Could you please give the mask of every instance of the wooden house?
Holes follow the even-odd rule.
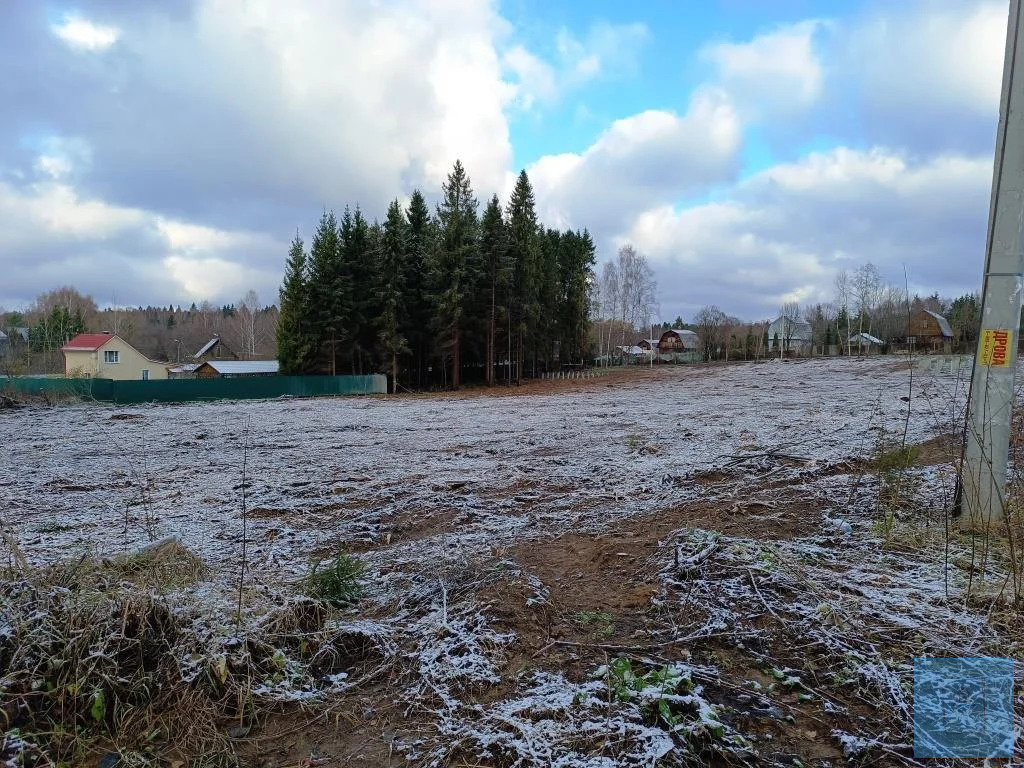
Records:
[[[948,350],[951,346],[953,335],[951,327],[947,319],[939,313],[928,310],[922,310],[911,316],[909,323],[908,343],[920,350],[929,350],[933,351]]]
[[[659,351],[663,354],[668,354],[700,351],[700,340],[698,336],[694,331],[685,329],[667,329],[661,336],[658,342]]]
[[[214,335],[214,337],[204,344],[192,357],[197,363],[204,362],[208,360],[237,360],[239,356],[227,346],[219,335]]]
[[[254,360],[248,361],[226,360],[209,360],[199,365],[195,370],[195,378],[232,378],[239,377],[272,376],[277,375],[279,371],[279,364],[277,360]]]

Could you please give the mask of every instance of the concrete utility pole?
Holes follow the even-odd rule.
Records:
[[[968,401],[965,459],[961,475],[958,502],[967,524],[984,526],[1003,517],[1017,350],[1017,332],[1020,322],[1022,279],[1024,272],[1024,245],[1021,240],[1024,223],[1024,74],[1017,69],[1017,64],[1024,64],[1024,28],[1021,13],[1021,0],[1011,0],[1004,63],[999,123],[997,134],[983,287],[981,331],[974,363]]]

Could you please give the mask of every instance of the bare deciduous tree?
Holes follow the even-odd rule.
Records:
[[[235,314],[235,326],[243,357],[252,358],[256,356],[261,328],[258,319],[261,309],[258,294],[250,288],[242,298]]]
[[[720,341],[721,333],[728,320],[728,316],[717,306],[711,305],[702,307],[697,313],[694,320],[698,335],[701,341],[703,357],[706,362],[711,360]]]
[[[651,317],[656,309],[656,284],[653,272],[647,262],[646,257],[635,250],[632,245],[627,244],[620,248],[617,255],[617,270],[619,282],[618,303],[618,318],[621,323],[622,346],[626,343],[626,328],[637,329],[649,327]]]

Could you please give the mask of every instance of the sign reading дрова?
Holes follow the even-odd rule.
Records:
[[[984,366],[1001,368],[1010,366],[1011,352],[1011,346],[1013,339],[1013,331],[1008,329],[984,329],[981,333],[981,339],[979,363]]]

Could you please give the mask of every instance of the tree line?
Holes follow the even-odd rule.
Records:
[[[378,371],[390,374],[393,388],[459,387],[467,377],[492,385],[500,378],[509,383],[565,363],[583,364],[586,354],[595,247],[589,232],[544,228],[538,220],[533,190],[526,172],[521,172],[505,208],[494,194],[481,212],[468,175],[458,160],[442,185],[440,201],[432,214],[421,191],[414,190],[406,207],[393,199],[382,222],[369,222],[358,207],[345,207],[339,219],[333,211],[324,211],[307,247],[298,232],[291,243],[280,293],[277,343],[282,374],[361,374]]]

